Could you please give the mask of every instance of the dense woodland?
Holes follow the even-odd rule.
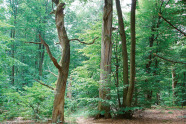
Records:
[[[179,107],[183,109],[186,104],[186,51],[185,8],[186,2],[182,0],[98,0],[1,0],[0,3],[0,121],[10,120],[18,117],[22,117],[27,120],[33,120],[37,121],[50,120],[54,123],[67,121],[69,117],[74,117],[79,115],[83,116],[99,118],[131,118],[136,111],[154,107]]]

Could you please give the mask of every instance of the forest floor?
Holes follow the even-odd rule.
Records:
[[[82,117],[77,118],[77,123],[80,124],[165,124],[163,123],[172,124],[186,124],[186,109],[182,110],[175,110],[157,109],[148,109],[144,111],[138,111],[134,114],[134,118],[130,120],[126,119],[96,119],[96,120],[92,118],[88,118],[86,119]]]
[[[135,112],[134,117],[134,118],[130,120],[124,119],[102,119],[86,118],[82,116],[83,117],[77,117],[74,121],[74,118],[67,122],[67,124],[166,124],[164,123],[171,124],[186,124],[186,109],[147,109],[143,111],[139,111]],[[23,120],[23,118],[19,117],[18,118],[12,121],[7,121],[1,124],[50,124],[46,122],[36,122],[29,120]]]

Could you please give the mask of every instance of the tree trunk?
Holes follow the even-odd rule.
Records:
[[[112,31],[112,16],[113,10],[112,5],[113,7],[113,1],[111,0],[105,0],[105,3],[103,15],[103,21],[102,34],[101,51],[101,63],[100,67],[101,71],[100,76],[99,96],[99,98],[103,99],[104,100],[109,100],[110,98],[109,94],[110,92],[109,86],[110,84],[110,79],[111,67],[111,63],[112,45],[111,39]],[[98,118],[102,117],[109,118],[111,117],[110,112],[110,106],[108,103],[99,101],[98,106],[98,110],[103,112],[104,110],[104,115],[99,114],[98,117]]]
[[[175,69],[176,68],[172,67],[172,85],[173,99],[173,103],[175,106],[175,99],[176,95],[175,92],[175,88],[177,84],[176,76]]]
[[[15,17],[14,18],[13,21],[12,21],[14,26],[16,25],[17,12],[17,8],[18,2],[15,0],[10,0],[10,5],[12,9],[11,16]],[[13,64],[11,68],[11,84],[14,85],[15,81],[15,66],[13,61]],[[13,59],[14,62],[15,52],[15,47],[14,40],[13,41],[12,39],[11,52],[11,56]],[[16,35],[15,31],[15,27],[13,27],[11,30],[10,35],[11,38],[14,39],[15,38],[15,33]]]
[[[72,99],[72,90],[71,87],[72,89],[72,84],[71,83],[72,79],[71,76],[69,82],[68,80],[67,93],[67,98]]]
[[[42,71],[43,69],[42,68],[44,60],[44,53],[45,53],[44,49],[44,45],[40,44],[39,45],[39,75],[41,79],[42,75]]]
[[[116,44],[114,49],[116,64],[115,62],[116,76],[115,81],[116,85],[115,83],[117,90],[117,95],[119,106],[120,109],[121,107],[121,103],[120,99],[119,88],[118,89],[119,85],[119,65],[118,52],[118,48],[117,50],[118,46],[117,40],[116,39]]]
[[[11,68],[11,84],[14,85],[15,77],[14,75],[15,73],[14,58],[14,54],[15,50],[14,51],[15,47],[14,49],[15,45],[13,40],[12,42],[11,51],[11,56],[13,60],[13,64]],[[13,38],[14,40],[15,36],[15,29],[11,29],[11,38]]]
[[[128,57],[127,52],[126,37],[125,32],[123,19],[122,14],[120,2],[120,0],[116,0],[116,6],[118,17],[119,30],[121,39],[122,41],[122,48],[123,64],[123,82],[124,86],[123,93],[123,107],[127,106],[126,105],[126,101],[127,91],[128,89],[126,85],[128,85]]]
[[[56,87],[56,91],[55,96],[53,108],[52,118],[52,122],[55,123],[59,120],[57,119],[59,119],[61,123],[64,123],[64,104],[65,98],[64,100],[66,85],[69,70],[70,56],[70,48],[69,39],[68,39],[64,24],[64,14],[63,12],[64,8],[63,8],[65,4],[64,3],[60,3],[56,5],[57,7],[56,13],[55,16],[56,25],[58,33],[58,37],[60,42],[60,44],[62,48],[62,57],[58,66],[57,64],[56,66],[58,69],[58,75]],[[60,68],[59,66],[60,64]]]
[[[130,19],[131,23],[131,48],[130,63],[130,81],[128,89],[127,96],[126,104],[127,106],[131,106],[133,94],[134,89],[135,75],[135,48],[136,44],[135,33],[135,14],[136,4],[136,0],[132,0],[131,13],[131,21]]]

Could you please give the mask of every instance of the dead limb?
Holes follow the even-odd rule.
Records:
[[[61,69],[61,67],[58,63],[57,61],[53,56],[48,45],[43,39],[39,33],[39,38],[41,42],[24,42],[27,43],[39,44],[43,44],[45,47],[49,56],[53,63],[56,67],[56,68]]]
[[[33,79],[42,85],[47,87],[52,90],[54,90],[54,88],[48,85],[43,83],[40,81],[36,79]]]
[[[153,53],[153,54],[161,59],[165,60],[169,62],[175,63],[186,64],[185,62],[175,61],[168,59],[165,58],[160,56],[155,53]]]
[[[93,42],[89,43],[86,43],[78,39],[71,39],[68,41],[75,41],[75,40],[80,42],[81,43],[85,44],[90,45],[94,43],[97,38],[98,40],[98,37],[94,38]]]
[[[182,31],[176,27],[166,19],[159,13],[158,14],[159,16],[171,26],[177,30],[178,31],[185,36],[186,36],[186,33]]]
[[[56,67],[56,68],[61,69],[61,67],[58,63],[57,61],[53,56],[50,50],[48,45],[43,39],[39,33],[39,38],[41,42],[45,47],[49,56],[53,63]]]

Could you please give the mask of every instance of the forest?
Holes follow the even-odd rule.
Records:
[[[5,124],[41,124],[55,123],[62,124],[91,124],[95,123],[104,124],[146,124],[169,123],[182,124],[186,122],[186,52],[186,13],[185,8],[186,4],[186,0],[0,0],[0,123]]]

